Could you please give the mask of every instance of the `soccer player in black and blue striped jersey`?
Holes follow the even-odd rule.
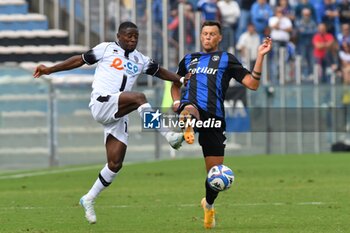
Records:
[[[175,85],[172,86],[173,109],[180,114],[180,123],[183,123],[184,136],[187,143],[192,144],[194,141],[194,134],[198,133],[199,136],[198,141],[202,148],[204,158],[207,172],[215,165],[223,164],[224,160],[224,152],[226,139],[225,134],[225,121],[224,104],[225,94],[231,79],[233,78],[247,88],[253,90],[257,90],[259,86],[262,70],[262,66],[265,55],[272,50],[272,42],[270,38],[265,38],[259,47],[256,62],[252,71],[246,70],[235,56],[227,52],[219,50],[219,45],[222,39],[221,30],[221,25],[215,21],[207,21],[202,24],[200,38],[203,50],[203,52],[199,52],[188,54],[180,61],[177,73],[182,77],[191,72],[191,76],[181,97],[181,89]],[[214,202],[218,195],[218,192],[211,189],[206,180],[205,184],[206,194],[201,203],[204,210],[204,228],[215,228],[215,219]]]

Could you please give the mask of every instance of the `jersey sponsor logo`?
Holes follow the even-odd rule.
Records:
[[[138,73],[139,69],[137,65],[130,61],[127,61],[127,62],[123,64],[123,60],[119,58],[115,58],[110,66],[118,70],[125,70],[126,72],[127,73],[132,75]]]
[[[189,71],[190,72],[193,74],[203,73],[206,74],[211,74],[215,75],[217,73],[218,69],[216,69],[205,67],[197,67],[195,68],[190,68]]]

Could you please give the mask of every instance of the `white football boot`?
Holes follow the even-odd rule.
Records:
[[[96,223],[96,216],[93,205],[94,205],[94,202],[95,201],[86,199],[86,195],[84,195],[80,200],[80,204],[84,209],[85,213],[85,217],[90,224],[92,224]]]
[[[184,137],[182,131],[181,133],[177,132],[175,132],[169,131],[171,132],[167,132],[167,134],[165,136],[166,140],[167,140],[171,147],[177,150],[181,147],[183,140],[184,142]]]

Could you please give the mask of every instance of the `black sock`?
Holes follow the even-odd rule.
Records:
[[[211,188],[210,187],[206,179],[205,183],[206,193],[206,200],[209,205],[212,205],[217,197],[219,193],[220,192],[215,191]]]

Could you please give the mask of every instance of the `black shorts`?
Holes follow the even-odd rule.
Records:
[[[199,120],[204,121],[210,120],[216,122],[220,121],[221,125],[220,127],[198,128],[194,128],[195,132],[199,135],[198,141],[201,146],[204,157],[209,156],[224,156],[224,152],[226,144],[226,138],[225,134],[226,124],[224,119],[210,114],[194,105],[199,112],[200,118]],[[179,112],[188,104],[179,107]]]

